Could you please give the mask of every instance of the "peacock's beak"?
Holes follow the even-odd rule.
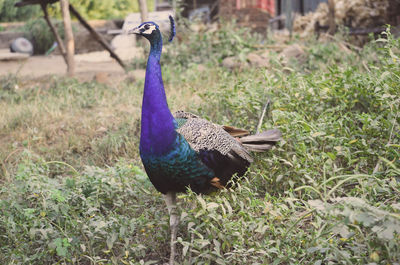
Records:
[[[140,35],[141,33],[138,27],[135,28],[128,31],[128,34],[135,34]]]

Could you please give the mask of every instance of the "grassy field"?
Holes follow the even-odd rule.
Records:
[[[246,128],[254,132],[266,102],[271,100],[261,129],[280,128],[284,139],[269,153],[256,155],[255,163],[234,190],[225,190],[209,196],[199,196],[190,192],[179,197],[181,220],[178,236],[178,264],[400,264],[400,147],[399,126],[400,102],[400,41],[387,33],[380,40],[371,42],[361,49],[347,45],[340,36],[324,41],[294,39],[285,46],[296,42],[304,47],[306,56],[301,62],[295,59],[285,62],[274,50],[269,50],[269,66],[265,68],[246,66],[232,71],[219,65],[224,57],[235,55],[244,62],[247,54],[283,44],[269,38],[260,46],[260,38],[249,34],[245,28],[238,31],[227,25],[219,31],[182,34],[181,41],[168,46],[162,60],[164,78],[170,109],[191,111],[217,123]],[[126,81],[109,87],[95,82],[81,83],[73,79],[55,77],[32,81],[23,80],[15,76],[2,76],[0,83],[0,264],[159,264],[167,261],[169,249],[168,214],[161,195],[154,189],[144,173],[138,155],[141,101],[143,82]],[[132,65],[143,66],[143,60]]]

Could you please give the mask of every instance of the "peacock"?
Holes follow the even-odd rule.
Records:
[[[212,123],[189,112],[181,111],[172,114],[168,106],[162,76],[160,62],[163,42],[159,26],[153,22],[145,22],[127,33],[136,34],[144,37],[149,41],[151,46],[147,64],[142,105],[140,144],[140,156],[146,172],[150,180],[156,189],[164,195],[170,218],[171,242],[171,248],[169,264],[174,264],[176,235],[179,221],[176,206],[176,193],[181,192],[186,192],[188,188],[199,194],[205,194],[226,187],[233,176],[243,177],[253,160],[249,152],[254,151],[262,152],[271,148],[281,137],[281,133],[277,128],[254,135],[250,135],[248,131],[229,126],[222,126]],[[171,32],[169,42],[175,37],[175,22],[170,15]]]

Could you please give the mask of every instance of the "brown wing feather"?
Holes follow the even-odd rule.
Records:
[[[222,126],[214,124],[204,119],[199,118],[195,118],[188,118],[185,124],[183,124],[179,129],[178,127],[177,132],[184,136],[190,145],[195,151],[206,150],[215,150],[219,152],[224,155],[226,155],[230,152],[234,152],[247,161],[252,162],[252,158],[244,146],[222,128]]]
[[[235,137],[241,137],[246,136],[250,134],[250,132],[246,130],[234,127],[233,126],[223,125],[222,128],[232,136]]]

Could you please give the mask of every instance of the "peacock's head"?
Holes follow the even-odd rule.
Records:
[[[135,34],[143,36],[149,40],[150,41],[151,41],[158,36],[159,36],[160,32],[159,27],[156,23],[152,22],[144,22],[139,26],[129,31],[128,33],[133,34]]]
[[[140,35],[146,38],[151,42],[155,40],[158,40],[161,35],[161,33],[159,27],[156,23],[152,22],[145,22],[143,23],[137,27],[129,31],[128,30],[128,34],[135,34]],[[174,20],[172,16],[169,16],[170,23],[171,27],[171,31],[169,41],[172,41],[176,33],[175,30],[175,24]]]

